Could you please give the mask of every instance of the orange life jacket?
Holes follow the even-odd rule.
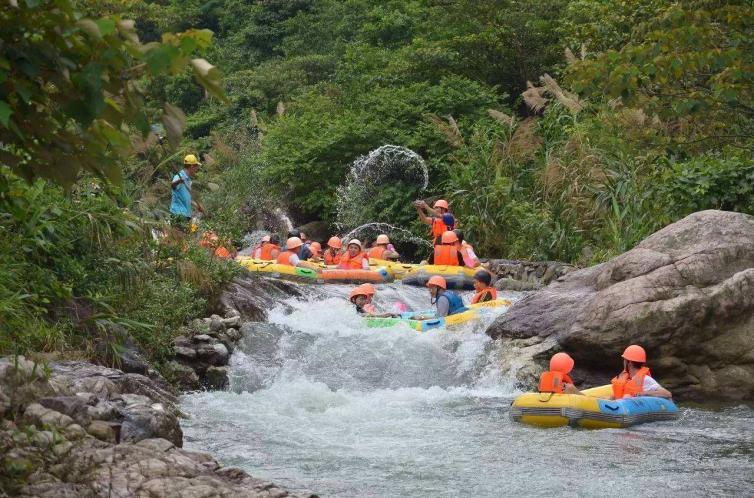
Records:
[[[368,252],[368,257],[371,258],[380,259],[384,259],[383,257],[385,250],[386,252],[386,247],[379,245],[378,246],[372,247]]]
[[[472,297],[471,304],[478,303],[485,294],[489,294],[491,296],[490,300],[494,300],[497,299],[497,293],[495,287],[489,287],[477,293]]]
[[[214,252],[214,256],[225,259],[229,259],[230,258],[230,254],[228,250],[223,246],[219,246]]]
[[[565,374],[561,372],[553,371],[546,371],[541,374],[538,391],[544,393],[555,393],[562,394],[564,391],[564,384],[568,383],[573,384],[573,381],[568,374]]]
[[[458,251],[454,245],[436,245],[434,248],[434,255],[433,264],[440,265],[459,266]]]
[[[278,245],[271,243],[266,243],[261,248],[261,254],[260,259],[265,260],[271,260],[275,259],[272,254],[274,250],[280,251],[280,247]]]
[[[336,252],[334,256],[333,257],[332,251],[328,249],[328,250],[325,251],[324,256],[325,264],[328,265],[337,265],[340,263],[341,259],[341,254]]]
[[[650,370],[646,367],[641,367],[636,373],[633,378],[629,378],[629,373],[625,370],[611,381],[614,399],[618,400],[624,397],[632,397],[643,391],[644,377],[651,375]]]
[[[362,252],[358,254],[353,258],[347,252],[342,255],[338,264],[338,269],[363,269],[363,265],[362,261],[366,259],[368,262],[368,256]]]
[[[294,255],[299,256],[293,251],[284,251],[286,252],[281,252],[276,259],[277,263],[280,264],[286,265],[293,266],[290,262],[290,258]]]
[[[433,217],[432,219],[431,232],[433,240],[436,241],[444,233],[451,229],[443,222],[442,217]]]

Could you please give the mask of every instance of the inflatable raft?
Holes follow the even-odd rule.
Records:
[[[618,400],[607,399],[612,393],[611,385],[607,385],[581,391],[584,395],[541,393],[526,393],[515,399],[511,407],[510,416],[515,421],[541,427],[557,427],[567,425],[591,429],[612,428],[623,428],[647,422],[677,419],[679,410],[672,400],[655,397],[635,397]]]
[[[432,311],[409,312],[401,314],[401,317],[390,318],[384,317],[369,317],[365,318],[366,326],[372,328],[382,328],[391,327],[396,325],[403,324],[416,331],[426,331],[439,328],[450,327],[468,322],[478,318],[480,314],[489,309],[510,306],[512,302],[504,298],[491,301],[468,305],[469,310],[445,317],[435,317],[424,319],[415,318],[432,314]]]
[[[432,265],[421,265],[410,269],[403,274],[401,280],[404,284],[418,286],[425,286],[431,277],[438,275],[444,277],[448,285],[448,289],[457,290],[471,290],[474,288],[473,283],[473,276],[479,269],[470,268],[458,266]]]
[[[391,275],[394,280],[401,280],[405,274],[415,269],[419,266],[418,264],[404,263],[393,261],[371,258],[370,259],[370,268],[374,269],[381,268],[385,268]]]
[[[266,276],[305,283],[338,283],[342,284],[381,283],[392,281],[390,274],[385,268],[380,267],[373,270],[347,270],[321,266],[320,272],[310,268],[296,267],[280,264],[274,261],[260,260],[249,258],[237,258],[236,262],[251,272],[262,273]]]

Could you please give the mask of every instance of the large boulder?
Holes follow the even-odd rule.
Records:
[[[302,295],[295,284],[281,280],[273,279],[247,273],[246,275],[236,279],[226,287],[215,306],[220,313],[226,316],[239,316],[245,321],[264,321],[267,317],[267,311],[271,309],[286,297]]]
[[[538,347],[533,359],[542,365],[556,350],[565,350],[575,358],[577,375],[589,383],[606,383],[621,367],[620,353],[628,344],[635,343],[645,346],[653,374],[680,399],[709,400],[742,400],[754,397],[754,218],[743,214],[711,210],[695,213],[653,234],[631,250],[604,264],[570,273],[536,294],[529,295],[493,323],[487,334],[511,344],[525,344],[525,348]]]

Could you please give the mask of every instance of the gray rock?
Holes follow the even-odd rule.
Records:
[[[149,369],[149,365],[143,354],[139,349],[132,337],[124,327],[117,325],[111,325],[104,335],[98,340],[95,348],[98,358],[107,366],[117,368],[128,373],[135,373],[143,375],[147,375]]]
[[[120,435],[121,441],[128,442],[136,442],[157,437],[170,441],[177,446],[182,446],[182,432],[176,415],[168,410],[160,403],[152,403],[148,397],[134,394],[125,394],[121,396],[124,405],[121,409],[123,419],[121,424]]]
[[[229,381],[228,376],[228,371],[227,367],[222,367],[210,366],[206,371],[203,378],[203,383],[206,388],[210,390],[226,390]]]
[[[241,334],[239,330],[235,328],[229,328],[225,331],[227,336],[231,341],[236,342],[241,339]]]
[[[218,333],[225,331],[225,325],[223,321],[220,316],[216,315],[212,315],[209,327],[210,332]]]
[[[197,355],[200,360],[210,365],[219,366],[227,364],[229,357],[229,352],[226,346],[220,343],[216,343],[212,344],[202,344],[197,349]]]
[[[26,407],[23,416],[23,423],[30,425],[34,425],[40,428],[45,426],[60,429],[64,429],[74,423],[73,419],[67,415],[61,413],[47,408],[37,403],[32,403]]]
[[[548,287],[523,299],[495,321],[488,331],[491,336],[511,339],[530,338],[535,341],[554,339],[551,350],[543,351],[536,359],[542,363],[555,351],[563,349],[576,359],[576,370],[592,383],[605,383],[622,368],[620,354],[628,344],[637,343],[646,348],[653,375],[678,398],[700,400],[740,400],[754,398],[754,218],[744,214],[716,211],[703,211],[691,215],[657,232],[626,253],[604,264],[569,273]]]
[[[198,334],[193,337],[194,341],[197,342],[208,342],[212,341],[212,337],[210,335],[206,334]]]
[[[177,357],[188,361],[196,359],[197,354],[196,350],[192,347],[174,346],[174,352]]]
[[[225,315],[239,316],[241,320],[256,321],[264,321],[267,316],[267,311],[283,298],[301,295],[296,285],[281,280],[261,278],[250,274],[235,280],[230,284],[226,286],[219,300],[219,304]]]
[[[39,404],[45,407],[59,412],[69,416],[78,424],[82,426],[88,426],[91,421],[91,417],[88,411],[91,407],[87,404],[87,400],[83,397],[77,396],[59,396],[55,397],[46,397],[39,400]]]
[[[116,441],[116,434],[114,428],[107,422],[98,420],[94,420],[87,428],[87,432],[91,435],[98,439],[106,442],[115,443]]]
[[[190,367],[179,363],[175,361],[170,361],[163,367],[165,375],[176,383],[180,389],[189,391],[199,389],[201,386],[197,373]]]

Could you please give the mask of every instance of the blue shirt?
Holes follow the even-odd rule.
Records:
[[[171,183],[173,183],[183,178],[183,183],[180,183],[172,189],[172,197],[171,201],[170,212],[175,215],[183,216],[190,219],[192,215],[191,194],[191,186],[192,182],[187,172],[182,169],[179,173],[174,176]]]

